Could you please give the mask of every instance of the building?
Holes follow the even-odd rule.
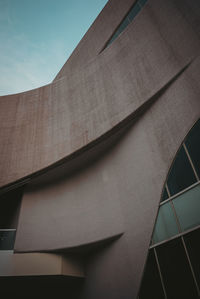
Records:
[[[0,98],[1,135],[1,243],[0,262],[1,288],[5,299],[13,294],[27,297],[62,298],[63,290],[69,298],[93,299],[174,298],[198,298],[200,285],[199,230],[200,221],[199,188],[200,162],[199,122],[200,114],[200,2],[196,0],[110,0],[104,8],[52,83],[37,89]]]

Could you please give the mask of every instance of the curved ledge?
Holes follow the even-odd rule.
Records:
[[[105,246],[119,239],[125,233],[123,232],[119,232],[113,235],[112,233],[109,237],[107,237],[101,238],[97,240],[94,240],[94,239],[89,242],[71,245],[67,247],[57,248],[48,249],[28,250],[24,251],[20,249],[19,251],[17,248],[13,251],[16,253],[33,253],[37,252],[42,253],[57,253],[80,254],[87,254]]]

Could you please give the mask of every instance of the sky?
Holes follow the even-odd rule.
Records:
[[[107,2],[107,0],[0,0],[0,95],[16,93],[36,88],[49,83],[53,80],[76,46]]]

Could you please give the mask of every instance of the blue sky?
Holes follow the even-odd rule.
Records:
[[[16,93],[35,88],[50,83],[54,78],[71,53],[97,16],[107,2],[107,0],[0,0],[0,95]]]

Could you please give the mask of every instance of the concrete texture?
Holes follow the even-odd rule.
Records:
[[[51,171],[57,174],[48,173],[34,180],[25,193],[20,218],[15,248],[17,251],[44,250],[52,249],[77,247],[84,243],[95,241],[99,238],[108,237],[123,231],[121,238],[108,247],[89,257],[86,268],[85,298],[103,298],[107,296],[111,298],[135,298],[138,290],[149,244],[164,182],[173,159],[183,139],[200,115],[200,105],[199,101],[200,91],[198,83],[200,60],[198,59],[182,74],[170,86],[139,118],[134,120],[127,133],[121,136],[116,144],[95,161],[84,167],[81,171],[77,171],[71,176],[62,174],[59,180],[59,168]]]
[[[62,254],[48,253],[29,253],[15,254],[11,251],[0,251],[0,277],[13,276],[38,276],[61,275],[77,277],[84,277],[83,267],[79,262],[74,262],[72,257],[68,257]]]
[[[0,103],[3,120],[1,134],[2,139],[1,162],[2,172],[1,187],[13,184],[27,177],[31,179],[24,192],[20,213],[15,246],[15,252],[51,251],[55,250],[84,253],[86,278],[79,298],[84,299],[122,298],[129,299],[137,298],[139,288],[161,194],[170,166],[183,139],[200,116],[200,56],[200,41],[198,33],[200,6],[196,1],[182,0],[150,0],[136,18],[110,46],[100,53],[105,44],[133,3],[129,0],[111,0],[97,19],[52,84],[26,93],[1,98]],[[87,255],[83,250],[83,246],[89,247],[96,241],[99,245]],[[100,246],[104,241],[119,237],[108,245]]]
[[[146,4],[142,11],[111,46],[106,48],[101,54],[94,56],[85,64],[77,67],[78,59],[74,53],[63,70],[62,77],[49,85],[27,92],[0,98],[0,113],[1,124],[0,136],[1,142],[0,187],[13,183],[42,170],[81,151],[84,147],[97,140],[133,112],[164,86],[186,65],[198,55],[200,47],[199,37],[176,7],[173,1],[164,1],[160,2],[153,0]],[[107,24],[108,28],[100,39],[102,48],[109,37],[110,31],[115,31],[116,19],[115,10],[120,10],[118,19],[119,23],[132,4],[130,1],[110,1],[100,19],[102,24]],[[79,53],[80,59],[84,58],[83,52],[88,52],[91,47],[91,43],[95,43],[99,33],[99,20],[96,26],[87,34],[75,52]],[[169,15],[173,17],[169,23]],[[113,18],[113,26],[109,25]]]

